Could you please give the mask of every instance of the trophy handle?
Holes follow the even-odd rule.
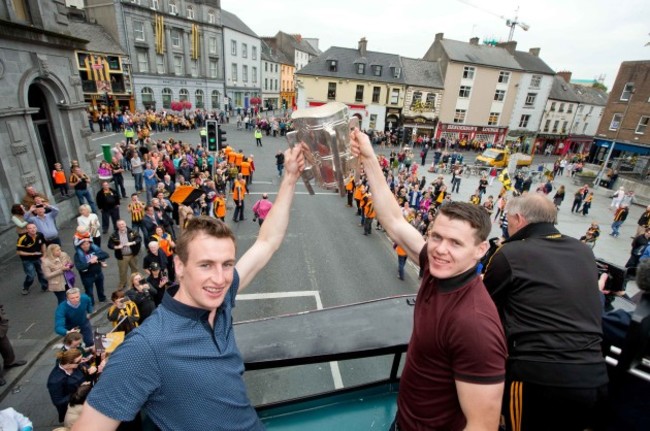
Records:
[[[339,195],[343,197],[346,193],[344,184],[344,180],[342,172],[343,166],[338,146],[338,141],[336,132],[330,127],[328,127],[324,130],[327,132],[329,141],[330,152],[333,158],[333,162],[334,172],[338,188]],[[349,151],[349,147],[347,150]]]
[[[310,195],[315,195],[314,190],[310,182],[314,175],[313,165],[311,166],[306,166],[301,175],[301,179],[302,178],[307,190]],[[288,142],[290,148],[292,148],[296,145],[297,141],[297,131],[294,131],[286,133],[286,138]]]

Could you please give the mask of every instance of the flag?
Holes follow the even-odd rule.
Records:
[[[514,189],[511,183],[511,181],[508,173],[506,169],[503,169],[498,179],[503,185],[503,186],[507,191],[511,191]]]
[[[200,189],[196,189],[191,186],[179,186],[169,198],[171,202],[179,203],[177,204],[182,205],[188,205],[194,202],[200,198],[205,192]]]

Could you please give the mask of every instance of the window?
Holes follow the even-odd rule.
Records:
[[[373,71],[373,75],[376,76],[381,76],[382,74],[382,66],[380,65],[373,65],[372,67]]]
[[[180,48],[181,46],[181,38],[180,31],[178,30],[172,30],[171,32],[172,46],[176,48]]]
[[[169,3],[169,13],[175,15],[178,13],[176,4],[174,0],[170,0]]]
[[[211,24],[215,24],[216,22],[216,15],[214,11],[213,10],[209,10],[208,13],[208,23]]]
[[[642,116],[639,121],[639,122],[635,131],[636,134],[645,134],[645,132],[647,128],[650,121],[650,117],[648,116]]]
[[[147,51],[144,51],[138,50],[137,53],[138,68],[139,72],[144,73],[145,73],[149,72]]]
[[[356,88],[355,101],[360,102],[362,102],[363,101],[364,85],[357,85]]]
[[[528,93],[526,97],[525,104],[526,107],[532,107],[534,106],[537,94],[538,93]]]
[[[141,98],[142,104],[146,107],[148,107],[152,105],[154,101],[154,97],[153,91],[151,88],[147,87],[143,87],[141,91]]]
[[[278,70],[278,66],[279,65],[275,64],[275,71],[277,74]]]
[[[183,57],[178,55],[174,57],[174,73],[177,75],[183,75],[184,73],[184,68]]]
[[[151,0],[151,9],[158,10],[159,10],[159,0]]]
[[[567,133],[568,123],[568,121],[564,121],[562,126],[561,133],[563,134]]]
[[[275,81],[275,84],[274,89],[277,90],[278,90],[278,79],[273,80]]]
[[[363,63],[358,63],[357,66],[357,74],[365,74],[365,66],[367,66]]]
[[[489,114],[488,125],[491,126],[497,126],[500,114],[501,113],[496,112],[492,112]]]
[[[218,76],[218,71],[217,73],[218,68],[218,64],[217,60],[210,60],[209,63],[209,77],[212,78],[217,78]]]
[[[191,76],[195,77],[199,75],[199,64],[198,60],[192,60],[191,63]]]
[[[526,114],[525,114],[521,116],[519,124],[519,128],[526,128],[530,119],[530,115]]]
[[[558,131],[559,124],[559,120],[556,120],[553,125],[552,133],[557,133]]]
[[[268,78],[265,78],[264,81],[264,90],[268,90]]]
[[[158,74],[166,74],[165,59],[164,55],[157,55],[156,58],[156,70]]]
[[[393,70],[393,77],[396,78],[396,79],[400,77],[401,72],[401,68],[398,67],[394,67]]]
[[[252,48],[252,58],[253,60],[257,60],[257,48],[258,47],[254,46]]]
[[[463,70],[463,74],[462,77],[466,79],[474,79],[475,72],[475,68],[470,66],[465,66]]]
[[[560,113],[564,112],[565,104],[566,103],[560,103],[558,111]]]
[[[567,108],[567,113],[572,113],[573,111],[573,104],[569,104]]]
[[[243,65],[242,68],[242,81],[246,83],[248,82],[248,67],[247,65]]]
[[[422,92],[418,91],[416,91],[413,93],[411,105],[413,106],[414,105],[419,103],[417,102],[421,102],[422,98]]]
[[[337,70],[337,61],[335,60],[329,60],[328,63],[328,70],[331,72],[336,72]]]
[[[252,83],[255,84],[257,83],[257,67],[252,67]]]
[[[231,68],[231,78],[233,82],[237,81],[238,77],[238,70],[237,65],[236,63],[232,63]]]
[[[628,101],[630,98],[634,90],[634,83],[630,82],[625,84],[623,91],[620,98],[621,101]]]
[[[241,48],[242,58],[248,58],[248,49],[247,44],[243,43],[242,42]]]
[[[171,89],[165,87],[162,91],[162,100],[163,108],[168,109],[171,107],[171,102],[173,97],[173,93]]]
[[[187,6],[187,18],[193,20],[195,16],[193,7],[191,6]]]
[[[435,94],[433,93],[428,93],[426,99],[426,107],[432,110],[434,110],[435,102]]]
[[[551,104],[550,111],[555,111],[556,109],[556,102],[552,102]]]
[[[609,128],[609,130],[615,131],[619,129],[621,120],[622,120],[622,114],[618,113],[617,113],[613,115]]]
[[[510,76],[510,72],[502,71],[499,73],[498,82],[500,83],[507,84],[509,81]]]
[[[231,40],[231,55],[236,56],[237,54],[237,42],[235,40]]]
[[[204,95],[203,91],[199,89],[195,91],[195,102],[196,108],[204,108]]]
[[[503,102],[505,98],[505,94],[506,94],[505,90],[496,90],[494,98],[494,102],[495,101]]]
[[[188,101],[189,99],[189,91],[186,89],[180,89],[179,92],[179,101]]]
[[[399,101],[400,90],[395,88],[391,90],[391,93],[390,104],[396,105]]]
[[[212,109],[219,109],[220,107],[220,92],[216,90],[213,90],[211,94],[211,101]]]
[[[136,41],[145,41],[145,37],[144,22],[140,21],[135,21],[133,22],[133,26],[134,36]]]
[[[373,86],[372,101],[374,103],[379,103],[380,101],[381,87],[375,86],[374,88]]]
[[[533,88],[540,88],[542,76],[540,75],[533,75],[531,79],[531,84],[529,85]]]
[[[213,36],[212,36],[208,38],[208,50],[209,54],[216,54],[217,52],[217,38]]]
[[[471,86],[460,86],[459,94],[459,98],[469,98],[470,96],[471,90]]]
[[[466,110],[462,109],[456,109],[453,121],[455,123],[464,123],[465,121]]]
[[[543,130],[544,132],[548,132],[550,128],[550,126],[551,120],[546,120]]]
[[[264,62],[265,72],[268,72],[268,62]]]
[[[333,82],[329,82],[328,84],[327,97],[328,100],[335,100],[336,96],[336,90],[337,84]]]

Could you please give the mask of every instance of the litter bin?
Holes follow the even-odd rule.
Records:
[[[102,144],[102,151],[104,160],[108,161],[106,162],[111,162],[112,159],[111,146],[110,144]]]

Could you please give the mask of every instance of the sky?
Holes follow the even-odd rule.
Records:
[[[525,51],[535,47],[541,48],[540,57],[555,71],[570,70],[574,79],[594,79],[604,76],[604,84],[611,89],[621,61],[650,60],[650,26],[650,0],[542,0],[532,1],[492,0],[488,1],[472,0],[322,0],[318,1],[294,0],[257,1],[221,0],[222,8],[235,14],[260,36],[273,36],[279,31],[319,39],[319,48],[324,51],[331,46],[356,48],[360,37],[367,37],[369,51],[391,53],[413,58],[421,58],[433,42],[436,33],[443,33],[446,39],[468,41],[472,37],[507,41],[510,29],[506,24],[507,19],[515,20],[519,8],[517,21],[529,25],[528,32],[516,26],[513,40],[517,41],[517,50]]]

